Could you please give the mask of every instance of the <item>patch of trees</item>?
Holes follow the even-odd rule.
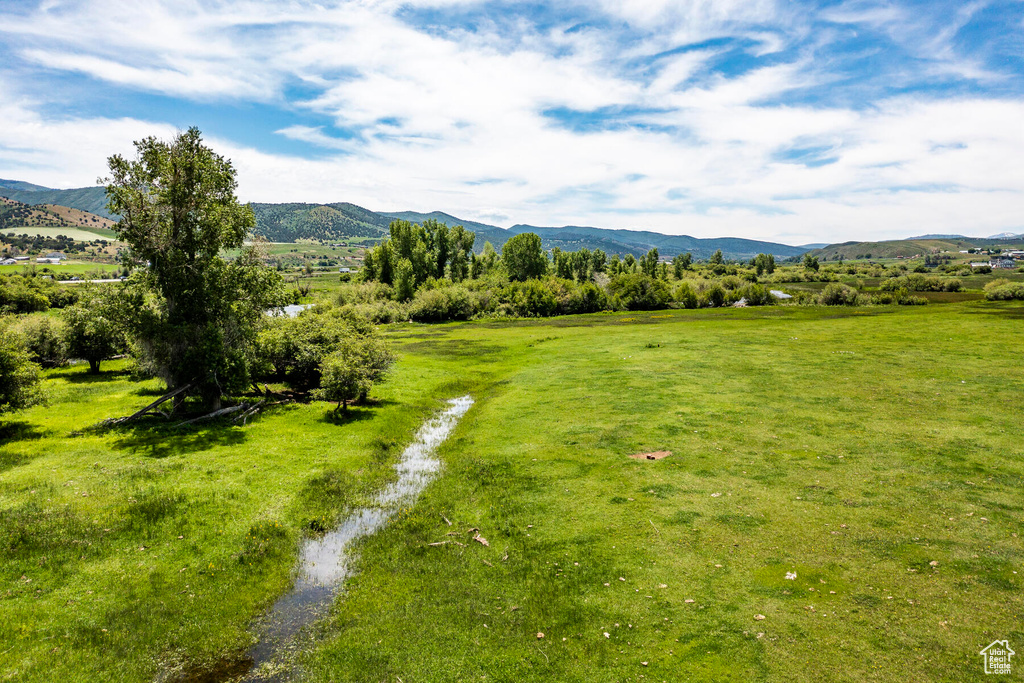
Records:
[[[917,292],[927,291],[940,292],[955,292],[962,291],[964,287],[961,280],[954,278],[927,277],[916,273],[902,275],[884,280],[880,285],[881,291],[892,292],[902,290]]]
[[[44,311],[50,308],[62,308],[76,302],[78,295],[76,291],[59,284],[52,279],[38,276],[30,271],[23,274],[0,275],[0,314],[17,314]]]
[[[437,280],[447,278],[453,282],[459,282],[479,274],[473,247],[476,233],[466,230],[460,225],[450,228],[444,223],[429,218],[421,225],[402,220],[392,221],[389,227],[390,236],[375,247],[366,251],[362,271],[364,279],[371,280],[394,286],[397,298],[402,301],[410,300],[418,288],[431,279]]]

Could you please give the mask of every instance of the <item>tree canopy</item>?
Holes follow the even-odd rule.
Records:
[[[544,275],[547,269],[548,263],[546,255],[542,247],[541,237],[534,233],[521,233],[510,238],[502,247],[501,258],[505,266],[509,279],[513,281],[523,281]]]
[[[243,249],[241,256],[229,262],[220,256],[223,250],[239,248],[254,223],[252,211],[236,199],[236,174],[232,163],[204,145],[198,128],[191,128],[168,142],[151,137],[136,142],[135,159],[114,155],[108,161],[111,177],[105,181],[109,210],[122,218],[114,227],[119,238],[128,244],[137,263],[149,265],[135,274],[127,291],[133,302],[126,309],[133,350],[142,366],[166,381],[171,390],[189,385],[212,408],[218,407],[221,395],[248,384],[252,344],[266,309],[280,302],[284,286],[278,273],[263,267],[254,248]]]

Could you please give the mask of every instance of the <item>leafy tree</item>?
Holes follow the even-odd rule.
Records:
[[[91,289],[83,291],[78,303],[65,309],[63,313],[68,352],[71,357],[86,360],[89,364],[91,373],[99,373],[102,362],[121,352],[125,346],[123,331],[117,323],[117,315],[111,301],[97,290]]]
[[[37,389],[38,381],[38,368],[31,361],[18,336],[8,329],[0,327],[0,414],[16,411],[38,402],[39,396]]]
[[[336,351],[324,359],[321,369],[320,387],[313,392],[317,399],[339,403],[337,407],[347,410],[347,402],[357,399],[364,400],[374,384],[383,380],[395,359],[384,345],[382,340],[374,336],[361,336],[354,335],[344,338]]]
[[[766,273],[771,275],[774,271],[776,266],[774,255],[761,253],[751,260],[751,264],[759,276]]]
[[[606,253],[600,249],[596,249],[590,254],[591,262],[591,270],[595,273],[601,273],[605,271],[607,260]]]
[[[679,254],[674,257],[672,261],[674,274],[677,279],[682,279],[685,271],[690,269],[692,264],[692,255],[688,252],[684,254]]]
[[[718,249],[709,259],[709,263],[713,265],[721,265],[723,262],[723,254],[721,249]]]
[[[820,266],[817,257],[813,256],[809,253],[805,253],[803,261],[803,266],[806,268],[814,271],[818,271]]]
[[[23,318],[17,325],[15,329],[21,338],[24,346],[29,355],[30,360],[44,368],[51,368],[60,367],[66,364],[68,359],[68,350],[64,327],[61,321],[48,316]]]
[[[252,209],[237,202],[235,170],[231,163],[204,145],[198,128],[191,128],[167,142],[151,137],[135,142],[136,157],[130,160],[116,154],[108,159],[111,177],[106,180],[109,210],[122,218],[113,228],[138,260],[149,263],[149,268],[135,274],[131,287],[140,306],[129,321],[134,350],[142,366],[163,379],[171,390],[192,386],[188,393],[198,394],[210,409],[219,409],[221,395],[248,385],[253,343],[266,309],[283,300],[283,285],[279,273],[263,267],[257,252],[251,247],[230,263],[220,257],[224,250],[243,247],[243,239],[255,224]]]
[[[512,237],[503,245],[501,258],[508,274],[509,279],[513,281],[523,281],[544,275],[547,270],[547,259],[542,247],[541,239],[536,233],[522,233]]]
[[[493,270],[497,264],[499,257],[497,252],[492,245],[489,241],[484,244],[480,257],[476,260],[477,266],[477,271],[475,277],[485,274]]]

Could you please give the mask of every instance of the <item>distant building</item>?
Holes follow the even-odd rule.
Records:
[[[16,265],[17,261],[15,259],[11,258],[6,258],[2,260],[0,260],[0,266]]]
[[[990,260],[989,265],[993,268],[1008,269],[1012,269],[1016,267],[1016,261],[1011,258],[999,258]]]
[[[62,260],[66,258],[62,253],[58,252],[51,252],[44,257],[50,259]]]
[[[56,258],[42,257],[37,257],[36,262],[42,264],[60,264],[60,259]]]
[[[351,268],[347,267],[339,267],[339,273],[350,273],[352,272]]]

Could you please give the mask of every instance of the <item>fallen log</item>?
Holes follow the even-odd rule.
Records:
[[[110,427],[125,424],[148,414],[158,414],[166,417],[166,415],[153,411],[156,407],[192,388],[192,383],[173,390],[163,395],[155,401],[136,412],[131,415],[119,418],[111,418],[100,423],[100,427]]]
[[[204,415],[178,423],[175,427],[180,427],[196,423],[202,421],[212,419],[233,413],[248,408],[248,404],[243,403],[236,406],[220,409]]]

